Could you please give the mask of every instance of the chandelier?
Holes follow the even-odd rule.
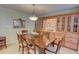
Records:
[[[33,4],[33,16],[30,16],[29,19],[35,21],[38,19],[38,18],[35,13],[35,4]]]

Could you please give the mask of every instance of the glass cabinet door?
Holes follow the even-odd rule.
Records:
[[[57,20],[57,31],[64,31],[65,25],[65,17],[58,17]]]
[[[68,16],[67,19],[67,31],[70,32],[71,30],[71,16]]]
[[[65,25],[65,17],[62,17],[62,31],[64,31]]]
[[[77,32],[78,24],[78,16],[74,16],[74,21],[73,28],[73,32]]]

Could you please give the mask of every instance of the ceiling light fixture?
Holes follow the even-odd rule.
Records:
[[[35,4],[33,4],[33,16],[30,16],[29,19],[35,21],[38,19],[38,18],[35,13]]]

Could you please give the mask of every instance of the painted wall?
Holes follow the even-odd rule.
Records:
[[[23,28],[18,29],[14,29],[13,26],[13,19],[24,18],[26,21],[26,28],[24,28],[25,29],[29,30],[29,32],[33,30],[34,28],[34,24],[36,24],[32,21],[31,21],[27,18],[27,14],[22,13],[17,11],[5,8],[0,7],[0,36],[3,35],[5,35],[7,38],[7,44],[9,44],[13,43],[17,41],[17,37],[16,33],[20,30],[23,29]]]

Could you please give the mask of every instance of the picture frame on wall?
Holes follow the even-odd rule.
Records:
[[[21,19],[13,19],[13,27],[16,28],[25,28],[26,26],[26,21],[20,18]]]

